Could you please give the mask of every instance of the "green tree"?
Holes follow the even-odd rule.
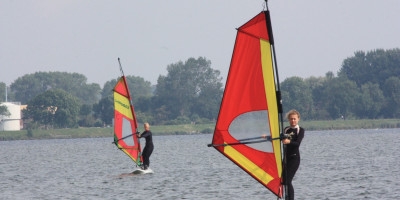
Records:
[[[204,86],[198,96],[193,103],[191,109],[192,114],[190,117],[192,121],[198,121],[200,117],[201,118],[205,118],[207,119],[214,120],[218,116],[219,108],[219,107],[221,103],[223,92],[222,87],[222,83],[217,80],[209,82],[210,84]]]
[[[79,113],[79,126],[84,127],[93,127],[98,126],[96,127],[102,126],[102,123],[100,121],[100,119],[96,119],[94,116],[93,109],[93,105],[89,104],[84,104],[82,105],[81,105]]]
[[[331,118],[334,119],[338,118],[342,116],[345,118],[349,117],[352,113],[352,109],[353,109],[360,94],[358,89],[356,83],[345,78],[334,78],[328,81],[325,88],[322,93],[321,101],[323,104],[322,106],[328,111]]]
[[[100,93],[101,89],[99,85],[100,84],[94,83],[90,84],[84,84],[77,88],[75,92],[71,92],[71,94],[75,96],[79,99],[81,104],[89,104],[91,105],[98,102],[100,98]]]
[[[2,82],[0,82],[0,102],[4,102],[6,100],[5,95],[6,97],[6,84]]]
[[[398,48],[388,50],[378,49],[366,53],[362,51],[355,52],[354,57],[351,57],[344,60],[341,68],[338,74],[339,77],[347,77],[348,79],[356,82],[358,86],[360,86],[368,82],[375,83],[379,84],[381,86],[384,84],[385,80],[392,76],[400,77],[400,49]]]
[[[132,103],[134,103],[134,107],[135,111],[140,111],[144,113],[151,113],[152,111],[153,106],[154,108],[154,102],[153,104],[154,99],[152,97],[148,96],[139,96],[135,102]]]
[[[5,96],[6,84],[2,82],[0,82],[0,103],[5,101]],[[10,114],[6,106],[0,105],[0,115],[2,115],[9,116]]]
[[[343,61],[341,69],[339,71],[338,76],[341,77],[347,78],[347,79],[355,81],[358,85],[365,83],[368,78],[368,72],[372,70],[370,68],[371,66],[367,64],[365,52],[361,51],[356,51],[354,57],[352,57],[348,58]]]
[[[335,78],[334,73],[330,71],[325,74],[325,77],[317,77],[319,78],[312,77],[306,80],[312,92],[313,106],[312,115],[312,119],[316,119],[318,120],[325,119],[323,120],[331,119],[331,113],[327,110],[328,108],[325,95],[326,91],[326,90],[330,85],[330,84]]]
[[[100,95],[101,87],[97,84],[87,84],[87,78],[83,75],[77,73],[57,72],[37,72],[33,74],[28,74],[18,78],[17,80],[12,83],[10,87],[12,92],[15,96],[15,100],[20,102],[24,104],[36,96],[48,90],[55,89],[61,89],[71,94],[79,99],[81,104],[92,104],[98,102]]]
[[[34,121],[49,128],[50,126],[59,128],[70,127],[77,127],[77,122],[79,111],[79,104],[77,98],[60,89],[54,90],[49,90],[35,97],[28,102],[27,110],[24,110],[24,114],[25,118],[30,118]]]
[[[31,99],[47,90],[48,88],[43,86],[43,83],[37,78],[36,78],[32,75],[26,75],[24,76],[19,78],[13,83],[12,83],[10,87],[12,92],[15,96],[15,101],[19,101],[23,104],[25,104]]]
[[[6,116],[10,116],[11,115],[6,106],[0,105],[0,115]]]
[[[108,96],[104,98],[103,98],[97,103],[93,105],[93,108],[94,114],[96,118],[100,118],[105,124],[112,124],[112,120],[114,117],[114,105],[113,98],[112,96]]]
[[[331,79],[331,74],[326,74],[326,76],[324,77],[312,77],[305,79],[306,84],[307,84],[311,91],[313,102],[312,108],[311,115],[310,119],[316,119],[318,120],[331,118],[328,112],[324,109],[322,100],[321,99],[322,95],[327,84],[326,82]]]
[[[360,95],[356,101],[357,102],[354,109],[358,117],[363,118],[367,118],[374,119],[379,117],[382,108],[383,108],[385,100],[382,90],[380,89],[378,84],[374,84],[369,82],[367,83],[362,85],[361,87],[361,91]]]
[[[302,78],[298,77],[291,77],[284,80],[281,84],[281,91],[284,111],[285,113],[292,109],[295,109],[299,111],[304,119],[310,119],[312,115],[313,105],[312,92],[310,87]]]
[[[398,77],[389,77],[385,82],[383,86],[384,89],[383,92],[386,98],[386,100],[384,112],[386,117],[393,118],[398,118],[400,114],[400,78]]]
[[[163,114],[157,113],[161,118],[174,119],[180,116],[190,117],[194,112],[203,117],[216,118],[218,110],[214,110],[220,102],[222,94],[222,85],[219,71],[211,68],[211,63],[212,62],[200,56],[198,59],[190,58],[185,62],[180,62],[167,66],[168,76],[159,76],[155,93],[155,102],[158,107],[154,108]],[[204,113],[212,110],[213,112],[209,113]]]

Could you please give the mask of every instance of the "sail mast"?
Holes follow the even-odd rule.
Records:
[[[119,68],[120,66],[120,71],[124,80],[125,87],[127,88],[127,92],[129,97],[129,102],[131,107],[132,113],[133,116],[136,129],[136,132],[134,133],[138,132],[138,128],[136,116],[133,108],[133,104],[129,89],[127,83],[126,78],[123,71],[120,59],[118,56]]]
[[[272,48],[273,62],[275,71],[276,83],[276,94],[278,106],[278,110],[280,121],[280,136],[283,132],[284,125],[283,122],[283,108],[280,87],[280,83],[278,69],[274,40],[272,28],[272,24],[271,20],[270,13],[268,6],[268,0],[265,0],[266,5],[266,9],[265,13],[266,17],[266,24],[269,36],[270,36],[270,44]],[[286,157],[285,155],[286,149],[284,145],[282,154],[283,152],[283,157],[282,164],[284,169],[283,173],[287,173],[286,161]],[[288,194],[288,190],[287,185],[283,185],[284,191],[286,196]]]
[[[124,74],[121,63],[120,59],[118,56],[118,61],[120,69],[120,71],[122,75],[123,77],[124,75]]]
[[[280,87],[280,83],[278,69],[276,54],[275,47],[274,39],[273,35],[271,19],[270,14],[270,12],[267,4],[267,10],[265,11],[266,17],[266,21],[268,33],[270,37],[270,43],[272,47],[273,63],[274,63],[275,75],[276,79],[277,93],[278,111],[280,115],[281,119],[281,130],[283,130],[283,122],[282,117],[283,109],[281,95]],[[267,2],[267,0],[266,0],[266,4]]]

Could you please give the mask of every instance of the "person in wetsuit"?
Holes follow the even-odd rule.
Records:
[[[286,134],[287,138],[283,139],[282,142],[285,146],[286,152],[285,150],[286,166],[286,170],[284,166],[282,178],[284,185],[287,185],[288,189],[288,200],[294,200],[294,189],[292,183],[293,178],[300,164],[300,156],[299,147],[304,136],[305,128],[299,127],[298,123],[300,119],[300,113],[295,110],[291,110],[285,115],[289,121],[290,125],[284,129],[284,133]]]
[[[150,130],[150,126],[149,123],[144,123],[144,127],[145,131],[137,137],[142,138],[144,137],[146,141],[146,144],[144,148],[142,153],[143,161],[143,168],[144,170],[148,169],[148,168],[150,164],[150,159],[149,161],[150,155],[151,155],[154,148],[152,138],[152,134]]]

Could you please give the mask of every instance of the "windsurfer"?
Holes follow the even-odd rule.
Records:
[[[150,130],[150,126],[149,123],[144,123],[144,127],[145,131],[141,134],[137,136],[140,138],[144,137],[146,141],[146,144],[143,150],[142,157],[143,155],[143,168],[144,170],[148,169],[148,168],[150,164],[150,159],[149,161],[150,155],[151,155],[154,148],[152,138],[152,134]]]
[[[299,147],[304,135],[305,130],[301,127],[299,127],[298,123],[300,119],[300,113],[295,110],[291,110],[285,115],[289,121],[290,125],[284,129],[284,133],[286,134],[287,138],[283,139],[282,143],[286,145],[286,150],[285,154],[286,160],[286,172],[284,166],[283,175],[283,184],[287,185],[288,189],[288,195],[290,200],[294,199],[294,189],[292,183],[293,178],[300,164],[300,158]]]

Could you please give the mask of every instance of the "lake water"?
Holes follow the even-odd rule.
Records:
[[[213,148],[205,146],[211,142],[212,134],[205,135],[153,136],[155,148],[150,160],[154,174],[127,176],[122,176],[134,170],[131,159],[112,144],[112,138],[66,139],[19,141],[0,141],[0,199],[163,199],[167,200],[176,199],[276,199],[269,191]],[[400,129],[379,129],[377,130],[326,131],[307,131],[300,149],[302,158],[300,167],[293,182],[295,189],[296,199],[400,199]]]

